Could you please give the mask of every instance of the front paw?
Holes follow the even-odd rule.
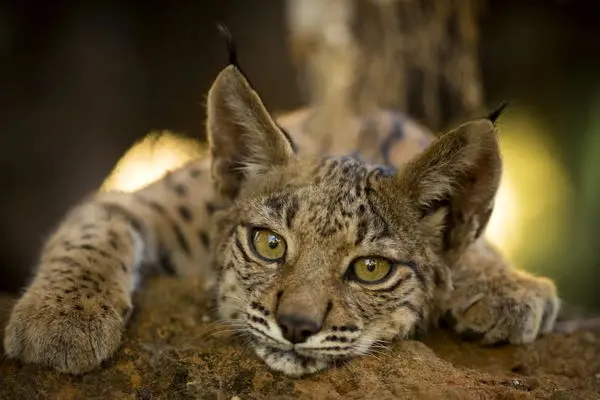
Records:
[[[131,307],[126,300],[120,304],[112,303],[100,297],[85,296],[83,298],[48,292],[30,291],[15,305],[5,331],[4,345],[7,356],[29,362],[49,366],[61,372],[75,374],[84,373],[96,367],[115,352],[120,343],[126,316]]]
[[[454,330],[463,336],[478,340],[485,345],[504,343],[520,344],[529,343],[535,340],[539,334],[545,334],[552,330],[559,310],[560,302],[556,294],[556,288],[552,282],[544,278],[537,278],[514,271],[483,283],[462,287],[458,285],[451,296],[446,315]]]

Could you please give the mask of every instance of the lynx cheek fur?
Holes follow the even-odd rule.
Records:
[[[218,75],[208,97],[208,132],[210,148],[210,174],[205,160],[197,160],[136,193],[101,193],[73,209],[44,245],[36,276],[14,308],[5,333],[4,344],[8,356],[49,366],[63,372],[78,374],[94,369],[117,350],[132,305],[131,298],[146,264],[160,265],[166,273],[186,274],[201,273],[214,287],[221,317],[249,336],[255,353],[271,368],[294,377],[316,372],[345,359],[367,354],[380,342],[406,337],[417,329],[447,318],[458,333],[478,334],[482,343],[526,343],[551,330],[560,305],[552,282],[512,269],[482,237],[500,180],[501,162],[493,118],[470,121],[430,142],[428,134],[405,124],[405,135],[398,135],[399,116],[382,111],[368,142],[371,147],[354,147],[354,156],[338,156],[338,148],[327,154],[311,152],[310,139],[300,128],[307,112],[281,118],[290,135],[276,124],[238,67],[231,64]]]

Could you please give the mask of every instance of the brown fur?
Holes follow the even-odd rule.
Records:
[[[198,160],[134,194],[108,193],[92,197],[70,213],[44,247],[37,275],[13,311],[5,334],[5,347],[9,356],[50,366],[64,372],[81,373],[93,369],[117,349],[131,305],[131,296],[139,275],[152,264],[171,274],[200,274],[216,291],[220,316],[246,335],[256,353],[272,368],[296,376],[317,371],[343,359],[370,353],[382,342],[404,337],[443,318],[461,333],[479,336],[484,344],[503,342],[526,343],[552,328],[559,307],[553,283],[512,269],[482,237],[501,176],[501,162],[494,125],[487,119],[469,121],[435,140],[423,129],[395,114],[386,112],[349,122],[344,141],[337,140],[325,151],[310,134],[310,109],[279,118],[294,142],[281,130],[264,108],[259,97],[234,65],[221,71],[209,94],[208,127],[211,161]],[[381,283],[359,283],[348,268],[354,259],[369,256],[385,257],[395,263],[391,273]],[[281,236],[288,246],[284,259],[267,263],[252,248],[253,228],[268,228]],[[293,341],[284,322],[286,318],[302,328],[303,340]]]

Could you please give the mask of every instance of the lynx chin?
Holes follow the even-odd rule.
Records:
[[[166,273],[184,276],[200,274],[215,294],[220,316],[248,336],[254,352],[272,369],[294,377],[312,373],[354,357],[367,355],[382,342],[405,338],[444,319],[457,332],[477,336],[482,344],[527,343],[552,329],[560,305],[553,282],[513,269],[482,236],[492,210],[502,168],[494,121],[498,114],[467,122],[437,137],[400,114],[383,110],[348,122],[348,130],[329,134],[348,138],[325,148],[309,129],[314,110],[304,109],[273,119],[232,56],[232,63],[219,73],[208,95],[207,115],[208,154],[134,193],[109,192],[97,194],[75,206],[49,237],[42,250],[35,277],[13,309],[3,341],[8,356],[49,366],[64,373],[81,374],[97,367],[118,349],[132,305],[132,296],[147,266],[157,266]]]

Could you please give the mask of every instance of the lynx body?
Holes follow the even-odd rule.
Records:
[[[478,336],[484,345],[501,342],[528,343],[552,328],[560,305],[552,282],[512,269],[482,236],[493,206],[502,168],[494,123],[489,119],[471,120],[437,138],[399,114],[384,111],[350,120],[343,132],[333,132],[328,146],[309,132],[312,110],[302,110],[274,120],[237,66],[232,64],[220,72],[208,96],[208,135],[210,154],[133,193],[108,192],[95,195],[72,209],[45,243],[34,278],[14,308],[4,336],[6,354],[23,361],[44,364],[63,372],[79,374],[93,369],[117,350],[132,306],[132,295],[148,266],[158,266],[166,273],[182,275],[200,274],[217,298],[219,317],[232,323],[232,327],[246,333],[256,354],[272,369],[294,376],[317,372],[341,360],[367,354],[381,342],[405,338],[417,330],[446,319],[457,332]]]

